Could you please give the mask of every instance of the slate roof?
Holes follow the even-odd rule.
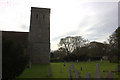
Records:
[[[28,33],[30,32],[22,32],[8,31],[2,31],[2,36],[6,37],[14,42],[18,44],[20,44],[26,48],[27,48],[28,42]]]

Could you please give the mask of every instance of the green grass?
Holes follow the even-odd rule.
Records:
[[[25,71],[17,78],[48,78],[48,72],[50,72],[50,74],[49,78],[68,78],[68,66],[72,65],[71,64],[71,62],[67,62],[65,67],[64,65],[63,67],[63,63],[61,61],[60,63],[56,63],[44,64],[33,64],[31,69],[27,69],[29,68],[25,69]],[[88,72],[90,73],[92,78],[94,78],[94,74],[96,69],[96,63],[98,63],[100,67],[100,72],[102,77],[105,78],[105,74],[106,75],[104,71],[103,73],[103,70],[112,71],[116,69],[114,68],[116,68],[118,64],[114,63],[110,63],[107,61],[102,62],[98,61],[94,61],[92,62],[79,62],[78,64],[74,62],[73,65],[74,63],[75,71],[77,68],[80,72],[81,77],[84,78],[85,73]],[[118,76],[115,72],[114,74],[114,78],[118,78]],[[72,75],[73,79],[75,77],[75,73],[73,71]],[[80,71],[80,67],[84,68],[82,69],[84,70]]]

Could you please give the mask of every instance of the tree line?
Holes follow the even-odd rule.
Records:
[[[120,59],[120,53],[119,55],[120,49],[120,27],[118,27],[114,32],[114,33],[109,36],[108,43],[106,42],[101,43],[101,42],[94,41],[90,42],[86,39],[85,39],[81,36],[68,36],[64,38],[61,38],[59,44],[59,49],[52,52],[51,52],[50,56],[51,54],[51,62],[54,61],[73,61],[77,60],[82,61],[94,60],[98,60],[102,59],[103,56],[107,56],[109,61],[112,62],[118,62],[120,61],[119,57]]]

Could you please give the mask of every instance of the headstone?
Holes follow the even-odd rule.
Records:
[[[80,67],[81,72],[82,71],[82,67]]]
[[[65,66],[65,60],[63,65]]]
[[[113,73],[111,71],[107,71],[109,72],[106,72],[106,78],[113,78]]]
[[[50,77],[50,68],[48,68],[48,77]]]
[[[102,56],[103,61],[104,60],[108,60],[108,56]]]
[[[101,78],[99,65],[97,63],[96,65],[96,69],[95,76],[93,77],[97,78]]]
[[[118,65],[116,69],[115,70],[115,71],[120,72],[120,65]]]
[[[75,69],[72,61],[72,69],[74,73],[75,71]]]
[[[78,76],[80,79],[80,72],[78,70]]]
[[[78,64],[78,62],[80,61],[76,60],[77,64]]]
[[[76,80],[78,80],[80,77],[80,72],[77,70],[76,69],[75,76]]]
[[[118,65],[118,72],[120,72],[120,65]]]
[[[31,62],[30,60],[27,67],[30,68],[31,68],[32,63]]]
[[[120,65],[118,65],[116,69],[115,67],[115,71],[119,76],[120,74]]]
[[[87,72],[84,77],[85,78],[91,78],[91,77],[90,73]]]
[[[118,66],[118,75],[120,75],[120,63]]]
[[[103,59],[99,60],[102,62],[103,62]]]
[[[91,62],[91,59],[88,59],[88,62]]]
[[[69,66],[68,69],[68,79],[71,80],[72,80],[72,75],[71,66]]]
[[[68,66],[68,69],[71,70],[71,66]]]
[[[71,65],[72,67],[73,62],[72,60]]]

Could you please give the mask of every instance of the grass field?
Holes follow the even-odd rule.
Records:
[[[63,66],[64,63],[61,62],[59,63],[42,64],[33,64],[30,70],[29,68],[25,69],[25,71],[17,78],[48,78],[48,73],[50,73],[49,79],[50,78],[68,78],[68,66],[72,65],[71,64],[71,62],[66,63],[66,66]],[[90,61],[92,62],[79,62],[78,64],[75,62],[73,63],[76,70],[77,68],[80,72],[81,77],[84,78],[85,73],[87,72],[91,73],[91,77],[94,78],[94,74],[96,69],[96,63],[98,63],[100,67],[100,72],[103,78],[105,78],[105,72],[102,71],[104,70],[111,71],[116,69],[114,68],[116,68],[118,64],[114,63],[110,63],[107,61],[99,62],[101,61],[92,61],[94,62]],[[115,72],[114,74],[114,78],[118,78],[118,76]],[[75,77],[75,73],[73,71],[72,75],[73,79]],[[80,67],[84,68],[82,69],[84,70],[80,71]]]

